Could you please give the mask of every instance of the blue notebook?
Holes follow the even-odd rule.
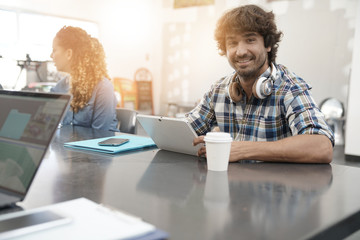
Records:
[[[155,147],[156,145],[151,138],[133,135],[119,135],[119,136],[100,138],[80,141],[70,142],[64,143],[65,148],[66,147],[78,149],[87,150],[112,154],[128,151],[140,149],[148,147]],[[99,142],[110,138],[122,138],[129,139],[129,142],[119,146],[99,146],[98,144]]]

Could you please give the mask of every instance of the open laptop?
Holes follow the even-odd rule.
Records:
[[[71,98],[70,95],[12,91],[0,90],[0,207],[11,205],[24,199],[35,175],[45,154],[55,132],[64,114],[67,109]]]
[[[165,150],[177,152],[197,156],[198,149],[204,145],[200,144],[193,146],[193,140],[198,136],[186,119],[172,118],[157,116],[146,115],[138,114],[137,119],[146,132],[154,141],[158,148]]]

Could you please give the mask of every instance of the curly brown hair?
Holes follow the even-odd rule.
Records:
[[[107,72],[104,49],[98,39],[92,37],[84,30],[77,27],[65,26],[59,30],[55,37],[58,41],[60,46],[61,46],[65,49],[72,49],[71,68],[70,77],[71,75],[70,88],[70,92],[73,96],[71,104],[72,110],[76,113],[85,106],[91,97],[95,87],[104,77],[110,79]]]
[[[275,62],[277,52],[280,40],[283,35],[281,31],[277,31],[277,27],[275,23],[275,18],[273,13],[264,11],[263,9],[255,5],[245,5],[231,10],[227,12],[218,20],[215,32],[215,40],[216,40],[220,55],[226,55],[226,46],[225,42],[226,34],[231,33],[252,32],[256,32],[260,34],[264,39],[264,44],[266,48],[270,46],[271,50],[268,54],[268,58],[270,62]]]

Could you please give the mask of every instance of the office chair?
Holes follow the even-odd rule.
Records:
[[[119,132],[134,134],[136,133],[136,118],[137,112],[133,110],[129,109],[121,108],[117,108],[116,111],[117,118],[119,122],[118,125],[118,129],[121,131]]]
[[[339,99],[333,98],[327,98],[320,103],[320,109],[325,116],[325,119],[330,126],[334,133],[335,143],[335,145],[344,145],[344,124],[345,120],[344,113],[345,112],[343,103],[338,100]]]

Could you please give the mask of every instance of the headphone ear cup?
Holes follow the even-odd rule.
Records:
[[[270,95],[271,95],[272,91],[272,87],[271,78],[260,77],[260,78],[256,80],[252,87],[252,92],[256,98],[260,99],[264,99]]]
[[[238,82],[232,82],[231,84],[230,82],[229,89],[229,93],[230,97],[233,102],[240,102],[242,98],[241,86],[240,85]]]

